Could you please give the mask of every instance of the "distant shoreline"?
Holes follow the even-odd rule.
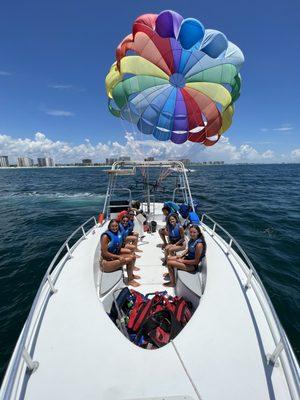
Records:
[[[13,166],[7,167],[0,167],[0,170],[14,170],[19,169],[17,170],[32,169],[40,170],[47,169],[67,169],[74,168],[78,169],[83,168],[102,168],[100,169],[106,168],[110,169],[112,165],[101,165],[81,166],[70,165],[68,166],[50,166],[38,167],[40,166],[24,167]],[[295,165],[300,164],[299,162],[286,162],[282,163],[240,163],[208,164],[192,163],[185,167],[189,169],[193,167],[209,167],[238,166],[236,165],[243,166],[268,165]]]

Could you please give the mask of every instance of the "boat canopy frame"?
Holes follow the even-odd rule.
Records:
[[[191,205],[193,211],[195,211],[194,204],[185,167],[184,163],[180,161],[175,160],[173,161],[117,161],[113,163],[111,169],[106,171],[108,174],[108,184],[103,209],[103,213],[107,219],[110,215],[111,210],[117,207],[126,207],[131,206],[132,200],[132,193],[130,189],[126,188],[116,188],[117,177],[120,176],[134,175],[137,168],[145,169],[146,173],[145,182],[144,182],[146,186],[145,195],[141,202],[146,209],[144,211],[149,214],[151,213],[151,203],[152,205],[152,213],[155,214],[155,195],[151,194],[149,178],[149,168],[164,168],[169,169],[178,174],[179,185],[175,187],[173,191],[172,200],[175,201],[175,198],[178,191],[181,191],[184,202]],[[119,204],[115,206],[111,204],[112,198],[116,192],[128,192],[128,199],[126,204]]]

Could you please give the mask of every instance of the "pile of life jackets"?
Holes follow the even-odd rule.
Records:
[[[192,316],[192,305],[181,297],[175,296],[169,296],[166,291],[151,293],[144,295],[134,290],[130,290],[127,288],[123,288],[112,304],[111,311],[109,315],[112,320],[118,327],[132,342],[141,347],[150,349],[162,347],[176,337]]]

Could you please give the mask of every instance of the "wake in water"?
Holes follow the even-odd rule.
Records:
[[[68,193],[57,192],[53,193],[44,193],[36,191],[33,191],[29,192],[5,192],[0,195],[2,198],[19,197],[24,197],[26,198],[35,197],[47,199],[69,199],[67,198],[74,199],[89,198],[100,199],[105,197],[105,195],[104,194],[100,194],[88,192]]]

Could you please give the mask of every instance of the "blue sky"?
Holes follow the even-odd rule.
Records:
[[[38,154],[39,150],[35,142],[47,142],[49,151],[57,151],[60,142],[73,149],[72,157],[89,154],[85,146],[95,149],[98,142],[108,145],[105,154],[109,152],[109,141],[114,141],[121,145],[126,143],[128,152],[128,140],[136,140],[135,136],[125,137],[123,124],[108,112],[104,83],[105,76],[114,59],[115,48],[124,36],[130,33],[133,20],[139,15],[147,12],[156,13],[171,8],[187,17],[197,17],[206,27],[220,30],[244,52],[246,61],[242,71],[243,83],[241,96],[237,103],[233,125],[226,135],[225,143],[218,144],[219,150],[240,152],[244,149],[254,149],[259,156],[269,151],[270,160],[280,157],[288,158],[294,150],[294,160],[300,159],[299,118],[299,82],[298,78],[299,62],[299,23],[300,1],[263,0],[259,1],[216,0],[212,1],[119,1],[115,2],[85,1],[12,1],[1,4],[0,27],[0,135],[0,153],[4,152]],[[197,143],[197,151],[209,158],[209,152],[200,150]],[[18,140],[23,144],[15,149],[13,145]],[[44,136],[35,136],[36,132],[42,132]],[[218,149],[213,149],[212,153],[214,157]],[[99,153],[91,152],[97,159]],[[46,152],[45,143],[41,151]]]

